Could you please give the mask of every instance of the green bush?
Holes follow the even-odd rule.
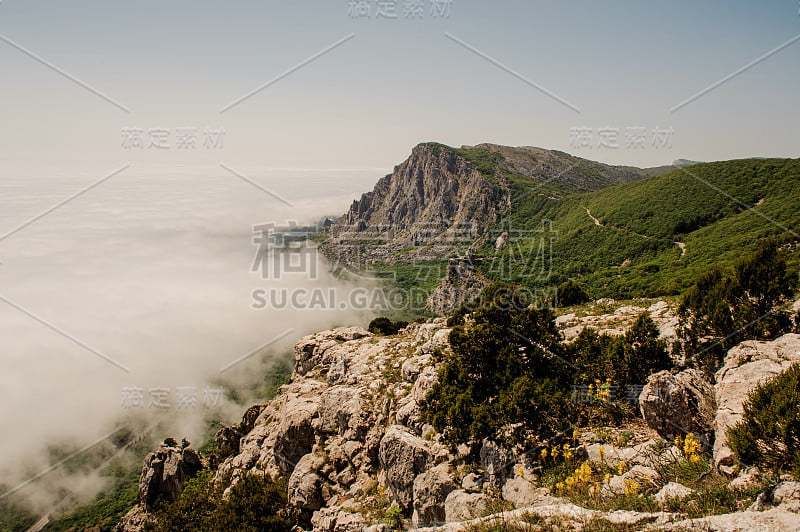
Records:
[[[166,532],[175,530],[205,532],[235,530],[249,532],[265,531],[274,532],[289,532],[294,524],[289,511],[287,501],[287,486],[284,480],[274,480],[259,474],[250,473],[245,476],[232,488],[228,497],[223,500],[222,495],[223,488],[220,484],[212,488],[210,483],[214,476],[213,472],[203,470],[194,478],[186,482],[183,492],[176,501],[162,505],[155,514],[156,522],[155,532]]]
[[[743,420],[729,429],[727,433],[729,444],[741,464],[754,465],[777,472],[783,472],[791,470],[796,478],[800,478],[800,364],[796,364],[774,378],[758,386],[750,392],[744,406]]]
[[[742,341],[752,339],[770,339],[791,330],[792,324],[788,313],[779,309],[779,305],[793,295],[790,276],[787,272],[786,258],[779,250],[775,240],[771,238],[760,241],[756,251],[737,262],[732,275],[719,268],[714,268],[701,274],[683,300],[678,312],[681,322],[681,334],[687,353],[697,366],[713,371],[718,367],[726,351]]]
[[[567,418],[570,411],[568,369],[552,313],[548,310],[531,307],[514,287],[495,283],[486,288],[481,297],[469,310],[474,321],[454,327],[450,335],[452,354],[445,356],[440,371],[440,378],[426,399],[424,416],[438,431],[443,432],[448,442],[454,444],[496,436],[502,427],[517,423],[524,429],[535,430],[542,439],[555,433],[568,423]]]
[[[570,280],[557,287],[557,302],[559,306],[569,306],[578,305],[590,301],[590,297],[588,295],[578,284],[571,280]]]
[[[590,382],[609,378],[616,384],[643,384],[649,375],[671,367],[672,362],[667,352],[666,342],[659,339],[659,332],[652,319],[647,313],[642,313],[623,336],[600,335],[586,327],[570,345],[568,352],[571,362],[577,369],[576,380]]]
[[[394,322],[385,317],[379,317],[374,319],[369,323],[368,328],[369,332],[373,333],[373,334],[385,336],[397,334],[399,330],[407,326],[409,324],[404,321],[398,321]]]

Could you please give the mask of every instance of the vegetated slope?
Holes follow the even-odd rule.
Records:
[[[485,143],[473,147],[465,146],[459,149],[448,148],[477,166],[479,171],[495,182],[499,182],[510,188],[540,187],[542,192],[553,191],[565,193],[593,191],[614,185],[638,180],[647,176],[646,172],[636,168],[612,166],[571,155],[564,152],[533,147],[511,147]]]
[[[446,272],[446,260],[455,257],[476,258],[475,267],[491,279],[511,281],[533,288],[551,288],[573,278],[594,298],[676,295],[686,289],[699,272],[715,263],[730,264],[742,253],[754,249],[758,239],[774,234],[790,256],[789,271],[796,274],[797,243],[800,238],[800,159],[748,159],[689,165],[689,161],[678,161],[671,172],[647,178],[633,170],[605,165],[558,152],[527,147],[512,148],[488,144],[454,149],[434,142],[417,145],[409,158],[360,199],[324,234],[323,252],[337,259],[336,263],[367,264],[376,271],[387,272],[404,288],[420,287],[430,292]],[[369,237],[356,247],[336,235]],[[432,271],[438,266],[438,275],[419,276],[420,265]],[[507,242],[498,252],[498,240]]]
[[[774,234],[790,254],[790,271],[796,273],[797,244],[800,239],[800,160],[778,159],[749,159],[700,164],[675,170],[664,175],[588,193],[571,195],[558,200],[529,195],[520,199],[509,212],[510,226],[538,230],[542,220],[551,220],[559,238],[552,245],[552,275],[547,281],[552,284],[571,278],[580,280],[593,296],[631,297],[675,294],[686,288],[698,272],[715,263],[731,264],[744,252],[754,249],[757,239]],[[587,208],[600,224],[596,224],[587,213]],[[521,277],[517,281],[527,284],[531,282]],[[686,246],[684,255],[677,241]]]
[[[512,198],[525,194],[556,199],[568,194],[591,191],[644,178],[644,174],[583,159],[559,152],[529,147],[514,148],[487,144],[456,149],[436,143],[424,143],[415,147],[407,160],[395,167],[392,173],[380,179],[373,189],[354,202],[346,213],[323,231],[320,249],[337,268],[344,265],[369,269],[381,276],[385,275],[404,288],[416,288],[429,295],[445,275],[447,258],[463,255],[486,240],[492,227],[499,226],[513,208]],[[406,305],[420,312],[426,305],[424,297]]]

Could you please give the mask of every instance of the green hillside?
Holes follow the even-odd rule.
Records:
[[[581,194],[572,194],[556,200],[543,195],[522,193],[513,199],[508,218],[512,229],[538,230],[543,220],[551,220],[559,238],[553,245],[553,269],[547,284],[559,283],[571,278],[577,280],[594,297],[638,297],[676,294],[687,288],[697,273],[716,263],[731,264],[744,252],[753,250],[758,239],[773,235],[788,249],[792,273],[797,271],[797,243],[800,237],[800,160],[776,159],[749,159],[700,164],[672,171],[664,175]],[[526,276],[521,264],[513,273],[514,280],[530,287],[543,283]],[[488,241],[480,252],[495,254]],[[684,256],[677,242],[683,243],[686,250]],[[503,253],[515,253],[511,248]],[[599,226],[588,213],[599,221]]]

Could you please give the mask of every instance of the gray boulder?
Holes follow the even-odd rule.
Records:
[[[433,463],[433,459],[424,440],[410,433],[405,427],[396,425],[388,428],[380,441],[379,452],[379,462],[386,475],[386,484],[391,497],[405,510],[411,509],[414,493],[414,479],[422,473]]]
[[[318,510],[322,507],[323,503],[321,488],[323,480],[318,474],[319,470],[325,463],[324,458],[314,453],[309,453],[301,458],[291,475],[288,482],[288,500],[291,505],[298,508],[313,510]]]
[[[429,526],[445,523],[446,515],[444,504],[449,493],[456,489],[456,485],[450,473],[450,467],[448,463],[442,463],[416,477],[413,484],[414,508],[412,521],[415,526]]]
[[[469,493],[463,490],[453,490],[447,497],[445,501],[445,520],[448,522],[465,521],[485,515],[487,511],[487,499],[485,495],[481,493]]]
[[[727,474],[734,474],[734,459],[733,452],[727,444],[727,430],[743,418],[743,405],[749,392],[758,385],[772,378],[800,360],[800,334],[788,334],[771,341],[746,341],[729,350],[723,366],[716,374],[715,396],[718,407],[714,423],[714,428],[716,436],[714,446],[714,462],[716,467]]]
[[[667,440],[672,440],[677,436],[692,433],[709,446],[713,437],[713,427],[715,407],[713,386],[703,378],[702,373],[692,368],[673,375],[668,371],[661,371],[650,376],[639,398],[640,411],[647,424]]]
[[[661,504],[665,504],[671,500],[682,499],[692,495],[696,493],[696,491],[679,483],[673,482],[669,482],[656,493],[654,497],[657,502]]]

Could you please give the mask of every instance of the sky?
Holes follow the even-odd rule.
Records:
[[[395,0],[396,18],[379,17],[377,0],[368,0],[369,17],[357,17],[350,0],[235,2],[184,1],[154,2],[4,0],[0,5],[0,58],[5,79],[0,89],[0,165],[15,170],[47,168],[101,173],[123,164],[217,166],[220,162],[250,171],[267,168],[374,169],[375,179],[403,160],[416,143],[433,140],[456,146],[488,142],[558,149],[603,162],[644,166],[667,164],[676,159],[715,160],[753,156],[798,157],[796,125],[800,108],[793,101],[799,75],[800,43],[790,44],[677,110],[671,109],[800,34],[797,1],[654,1],[568,2],[452,0],[444,14],[432,15],[432,0],[424,0],[422,16],[404,17],[406,0]],[[174,146],[177,128],[197,128],[201,145],[205,128],[224,130],[224,148],[179,150]],[[169,149],[129,149],[122,145],[124,129],[169,130],[173,141]],[[627,128],[645,128],[645,142],[627,147],[625,142]],[[600,129],[617,129],[618,149],[600,144]],[[573,127],[592,130],[591,148],[578,144]],[[223,113],[222,109],[287,72],[291,72]],[[669,131],[669,143],[653,145],[654,130]],[[8,41],[62,71],[47,67]]]

